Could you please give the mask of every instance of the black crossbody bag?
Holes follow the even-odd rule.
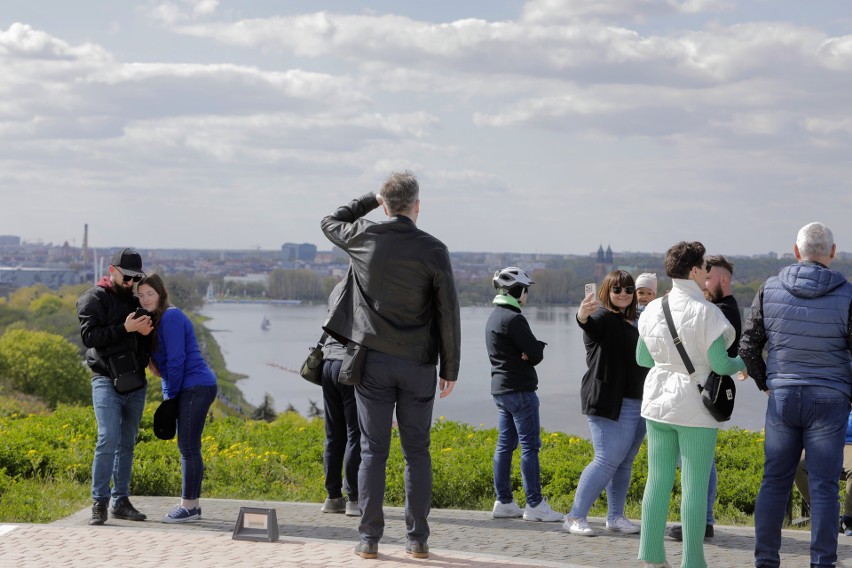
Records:
[[[730,376],[718,374],[711,371],[703,385],[697,384],[702,401],[705,407],[716,420],[720,422],[728,421],[731,417],[734,407],[736,392],[735,382]],[[662,303],[664,315],[675,345],[690,376],[694,375],[695,369],[680,339],[675,327],[668,302],[668,296],[663,296]]]

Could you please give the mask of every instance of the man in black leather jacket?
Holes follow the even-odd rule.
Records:
[[[443,243],[415,226],[420,207],[418,182],[411,172],[392,174],[383,185],[378,196],[370,192],[350,202],[322,220],[321,227],[327,238],[349,254],[352,267],[351,276],[340,303],[331,310],[324,329],[345,343],[352,341],[368,348],[362,381],[355,389],[361,431],[362,460],[359,472],[360,540],[354,552],[363,558],[375,558],[384,528],[383,506],[386,461],[389,453],[394,407],[407,466],[405,471],[407,551],[417,558],[428,558],[428,521],[432,490],[430,431],[436,383],[442,398],[451,393],[458,376],[460,356],[460,312],[448,250]],[[381,205],[389,220],[378,223],[362,218]]]
[[[98,426],[98,434],[92,469],[92,486],[93,506],[89,525],[103,525],[107,519],[107,507],[112,497],[111,515],[115,518],[140,521],[147,517],[134,508],[129,499],[129,489],[136,438],[146,399],[146,387],[123,394],[116,391],[113,384],[109,362],[111,356],[132,353],[136,363],[137,372],[144,379],[149,350],[147,337],[153,329],[150,316],[133,317],[139,303],[133,292],[133,286],[143,277],[141,256],[134,249],[124,249],[114,254],[109,267],[109,275],[104,277],[93,287],[84,292],[77,301],[77,310],[83,344],[87,347],[86,360],[92,372],[92,391],[94,411]]]

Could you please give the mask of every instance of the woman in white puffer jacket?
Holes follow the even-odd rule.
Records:
[[[704,298],[703,290],[707,273],[704,259],[705,247],[699,242],[681,242],[668,249],[665,259],[666,274],[672,278],[673,289],[667,296],[676,330],[695,369],[690,376],[675,345],[664,315],[661,297],[650,303],[639,321],[639,338],[636,357],[639,364],[651,368],[645,381],[641,415],[646,419],[648,438],[648,477],[643,499],[639,559],[646,562],[645,567],[668,567],[665,557],[664,533],[678,459],[682,462],[681,484],[682,492],[681,516],[683,524],[683,568],[706,568],[703,546],[706,515],[706,497],[719,424],[703,405],[698,385],[703,383],[711,370],[723,375],[730,375],[745,368],[740,357],[729,358],[726,349],[734,340],[734,330],[720,310]]]

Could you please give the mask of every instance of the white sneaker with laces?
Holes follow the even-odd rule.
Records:
[[[523,516],[524,512],[517,504],[514,500],[509,503],[503,503],[498,500],[496,500],[492,512],[492,518],[518,518]]]
[[[555,511],[553,511],[545,499],[543,499],[537,506],[531,507],[528,503],[525,507],[523,514],[523,519],[527,521],[546,522],[556,522],[564,520],[564,515]]]
[[[563,529],[575,535],[591,537],[591,536],[595,536],[595,532],[588,524],[586,518],[576,517],[569,517],[567,516],[563,524]]]
[[[632,522],[627,518],[622,516],[613,521],[607,520],[606,525],[607,530],[618,532],[625,534],[635,534],[640,532],[640,527]]]

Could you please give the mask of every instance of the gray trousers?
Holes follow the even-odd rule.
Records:
[[[402,451],[406,464],[404,474],[405,494],[405,517],[408,540],[413,543],[426,543],[430,534],[427,518],[430,511],[432,492],[432,470],[430,450],[430,433],[433,406],[437,382],[437,373],[435,365],[425,364],[371,350],[367,354],[364,377],[356,389],[358,419],[361,432],[361,463],[358,476],[359,504],[362,513],[359,529],[360,538],[363,542],[377,543],[383,535],[384,527],[383,503],[386,485],[386,465],[390,448],[394,409],[395,409]]]

